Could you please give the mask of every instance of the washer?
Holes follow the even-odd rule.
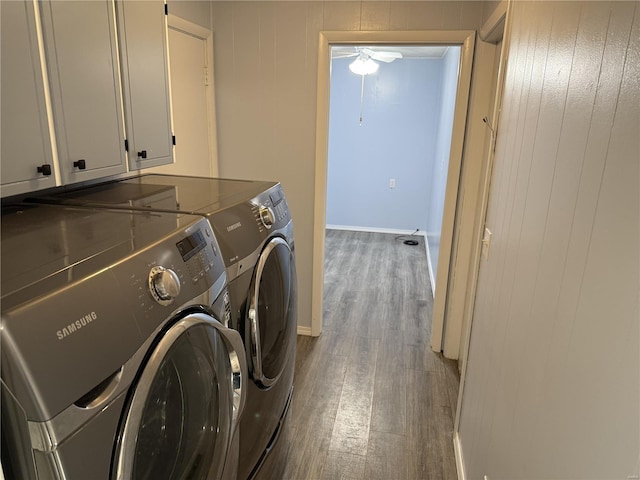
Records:
[[[25,204],[2,207],[2,336],[1,343],[2,433],[2,463],[7,478],[36,479],[162,479],[166,478],[235,479],[237,475],[239,420],[246,400],[247,370],[241,335],[223,324],[229,309],[226,294],[226,275],[218,246],[209,223],[200,216],[178,214]]]
[[[249,373],[253,381],[249,382],[246,411],[240,422],[240,450],[239,479],[254,477],[276,440],[290,403],[293,387],[297,322],[297,290],[294,251],[293,224],[282,187],[278,183],[150,174],[69,191],[49,198],[35,200],[61,203],[198,214],[208,218],[218,240],[226,268],[232,307],[232,327],[239,331],[245,344]]]

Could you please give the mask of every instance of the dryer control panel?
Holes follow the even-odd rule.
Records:
[[[277,229],[281,228],[288,223],[291,218],[286,200],[280,184],[260,195],[251,201],[252,209],[259,232],[263,232],[266,230]]]
[[[209,217],[220,245],[221,255],[227,268],[227,280],[230,282],[253,266],[268,237],[276,235],[283,236],[293,250],[293,229],[291,216],[284,193],[281,186],[277,184],[258,195],[233,207],[217,212]]]

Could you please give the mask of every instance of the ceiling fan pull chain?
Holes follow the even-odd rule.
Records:
[[[363,120],[363,105],[364,89],[364,85],[365,75],[361,75],[361,89],[360,108],[360,112],[359,125],[362,126]]]

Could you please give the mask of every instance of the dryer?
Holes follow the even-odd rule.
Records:
[[[34,479],[161,479],[165,478],[236,479],[238,459],[238,424],[244,407],[248,383],[244,348],[239,333],[225,326],[226,273],[211,225],[200,216],[166,213],[21,204],[2,207],[2,334],[1,343],[2,437],[2,464],[7,478]]]
[[[242,203],[211,215],[210,220],[220,240],[220,248],[227,264],[227,271],[230,277],[229,288],[235,323],[245,342],[247,359],[252,380],[248,388],[246,414],[240,423],[241,439],[239,478],[254,478],[275,443],[282,426],[292,397],[297,326],[297,287],[292,220],[281,187],[276,185]]]
[[[240,422],[240,454],[239,479],[254,477],[276,440],[290,403],[293,387],[297,322],[297,287],[294,252],[293,221],[280,183],[151,174],[146,174],[62,193],[33,201],[186,213],[202,215],[209,220],[219,244],[226,269],[232,308],[231,324],[241,335],[244,341],[250,378],[246,410]]]

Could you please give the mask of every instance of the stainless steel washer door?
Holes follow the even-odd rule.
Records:
[[[145,365],[130,397],[114,459],[115,478],[124,480],[151,479],[157,480],[168,479],[221,479],[233,432],[244,403],[243,386],[246,370],[242,356],[242,343],[239,335],[203,313],[194,313],[177,322],[162,336]]]
[[[255,380],[264,387],[269,387],[278,381],[286,363],[296,336],[296,273],[293,253],[285,240],[279,237],[274,237],[266,245],[259,258],[251,289],[252,295],[248,315],[250,333],[250,355],[252,363],[252,374]]]

